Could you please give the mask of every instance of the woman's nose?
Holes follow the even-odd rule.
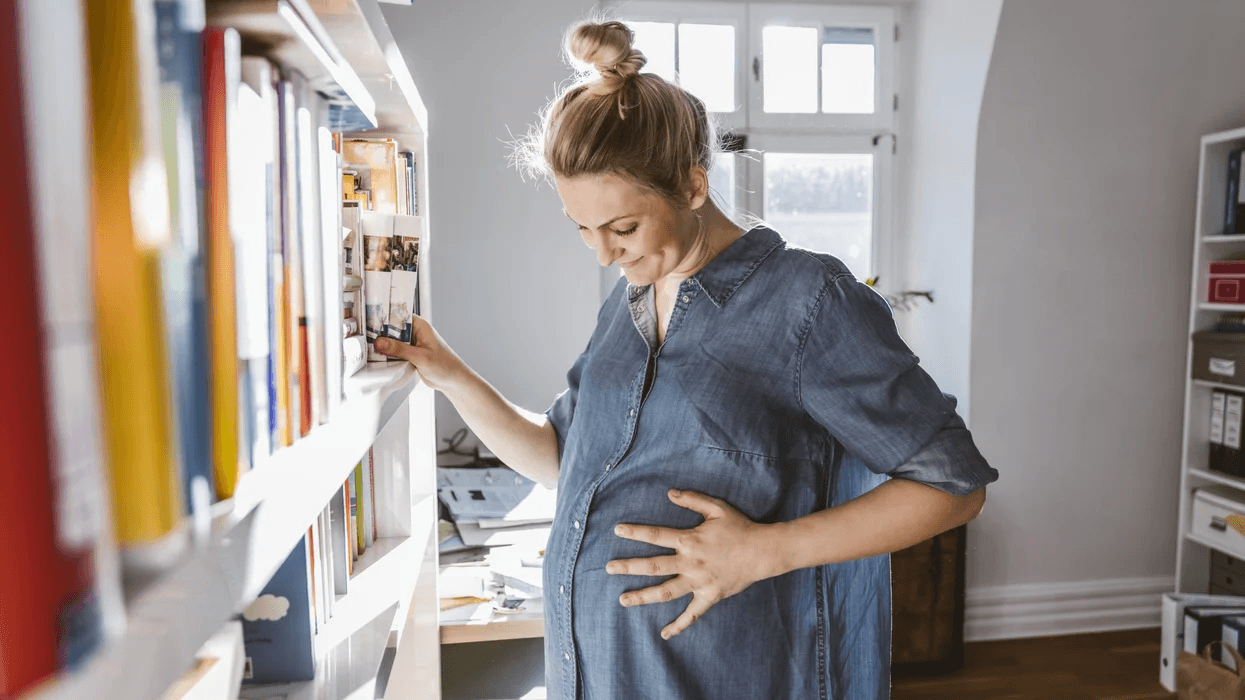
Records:
[[[585,231],[584,235],[584,239],[587,244],[596,251],[599,264],[604,267],[608,266],[619,258],[618,252],[611,243],[608,236],[598,231]]]

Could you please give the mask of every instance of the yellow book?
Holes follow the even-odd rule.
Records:
[[[204,70],[202,93],[204,112],[204,158],[206,170],[207,228],[206,246],[212,374],[213,462],[217,497],[224,500],[232,497],[241,471],[245,468],[239,447],[239,376],[236,329],[236,295],[234,261],[234,239],[230,225],[229,176],[229,130],[232,126],[241,76],[241,53],[239,36],[235,30],[209,27],[202,33]]]
[[[150,2],[127,0],[94,0],[86,3],[93,124],[93,140],[95,292],[106,437],[117,538],[128,554],[168,554],[178,549],[184,503],[174,450],[170,377],[161,310],[160,253],[170,242],[168,191],[160,145],[154,47],[154,20]]]

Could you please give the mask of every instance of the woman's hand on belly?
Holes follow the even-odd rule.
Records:
[[[676,554],[642,558],[613,560],[606,565],[606,572],[612,575],[674,576],[660,585],[626,593],[619,599],[622,606],[631,606],[665,602],[690,594],[694,597],[683,613],[662,631],[662,637],[667,640],[685,630],[715,604],[770,576],[766,558],[769,525],[754,522],[724,501],[695,492],[670,490],[669,499],[677,505],[700,513],[705,519],[701,525],[687,530],[650,526],[623,524],[616,526],[614,534],[624,538],[674,550]]]

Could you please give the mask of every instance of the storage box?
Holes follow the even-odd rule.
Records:
[[[1192,378],[1241,386],[1245,388],[1245,333],[1222,333],[1211,331],[1200,331],[1193,334],[1193,358],[1191,372]]]
[[[1220,261],[1209,263],[1208,301],[1212,303],[1245,303],[1245,261]]]
[[[1242,501],[1245,497],[1233,490],[1223,486],[1211,486],[1197,489],[1194,493],[1190,530],[1205,543],[1220,551],[1235,557],[1245,556],[1245,505]]]

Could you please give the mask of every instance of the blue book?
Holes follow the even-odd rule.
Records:
[[[160,91],[162,139],[169,185],[170,221],[174,243],[161,258],[162,290],[166,339],[170,355],[178,444],[177,453],[185,490],[185,502],[191,511],[214,500],[211,434],[211,405],[206,276],[202,237],[205,227],[203,138],[200,83],[201,61],[199,36],[205,24],[202,0],[155,0]]]
[[[258,597],[242,614],[242,620],[245,654],[243,678],[245,683],[256,684],[307,681],[315,679],[314,626],[311,598],[311,572],[308,554],[309,543],[304,535]]]

